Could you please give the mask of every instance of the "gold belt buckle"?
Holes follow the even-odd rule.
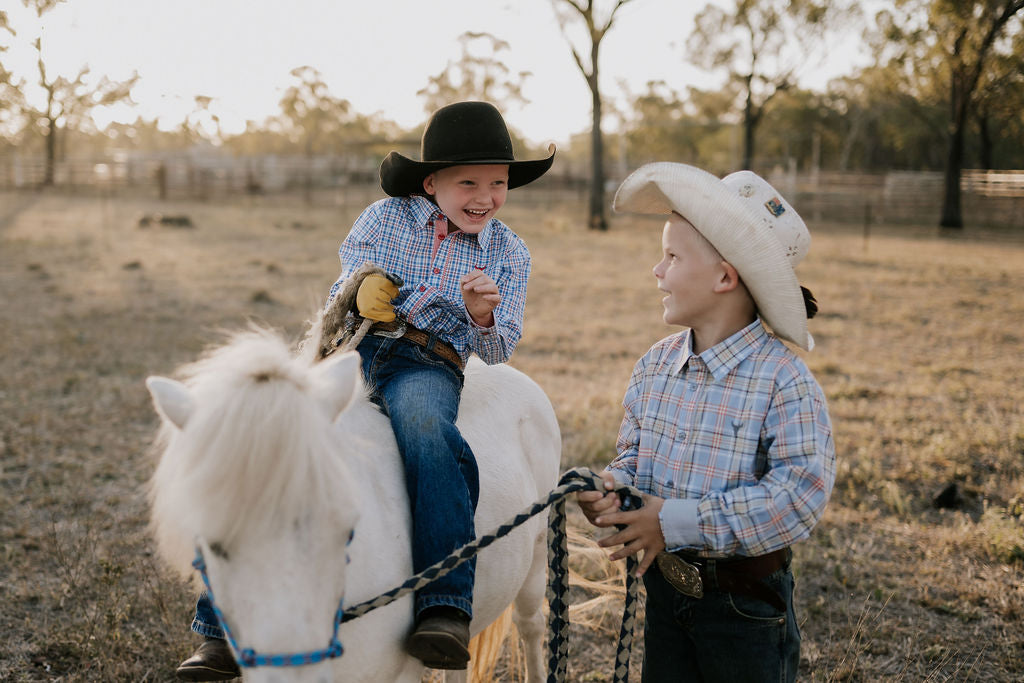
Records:
[[[677,556],[663,550],[655,557],[659,569],[666,581],[682,594],[696,598],[702,598],[704,593],[702,581],[699,570],[696,566],[689,563]]]

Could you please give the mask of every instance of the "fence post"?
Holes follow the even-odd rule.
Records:
[[[866,253],[868,249],[870,233],[870,228],[872,220],[872,206],[870,202],[866,202],[864,206],[863,238],[863,248]]]

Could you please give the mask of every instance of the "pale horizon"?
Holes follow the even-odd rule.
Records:
[[[100,129],[112,121],[158,120],[162,129],[172,129],[195,109],[195,96],[213,97],[210,107],[227,135],[242,132],[248,119],[260,123],[279,112],[278,102],[291,81],[289,71],[308,64],[322,73],[332,95],[348,100],[356,112],[377,115],[410,129],[426,119],[423,100],[415,94],[461,54],[458,37],[466,31],[487,32],[511,46],[500,54],[511,72],[532,71],[523,89],[529,104],[504,108],[505,121],[533,144],[561,143],[590,128],[590,94],[547,0],[490,3],[450,0],[418,5],[399,0],[356,3],[303,0],[290,3],[185,0],[172,4],[148,0],[85,0],[59,5],[43,17],[42,40],[48,70],[72,78],[87,64],[94,83],[102,76],[124,81],[136,70],[141,78],[132,92],[136,107],[120,106],[93,114]],[[663,0],[638,0],[623,7],[600,49],[601,93],[610,104],[624,97],[623,83],[633,95],[645,91],[647,82],[660,80],[679,92],[690,86],[712,88],[721,78],[694,68],[685,62],[685,42],[693,27],[693,17],[706,4]],[[3,39],[11,46],[3,59],[16,80],[28,79],[36,57],[27,42],[35,37],[35,15],[19,3],[6,11],[19,36]],[[867,62],[856,36],[847,36],[841,48],[832,47],[830,61],[802,75],[802,86],[821,90],[832,76],[847,74]],[[616,122],[606,119],[610,130]]]

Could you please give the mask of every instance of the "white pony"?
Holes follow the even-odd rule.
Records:
[[[338,353],[319,363],[292,353],[286,343],[272,332],[254,330],[235,335],[231,341],[183,370],[184,383],[153,376],[146,381],[164,425],[156,442],[160,460],[150,485],[152,525],[160,554],[172,567],[189,576],[198,545],[204,557],[214,598],[239,648],[266,654],[309,652],[327,647],[339,599],[349,607],[401,584],[412,575],[409,509],[400,459],[388,419],[365,397],[358,353]],[[478,458],[481,497],[474,524],[478,535],[492,531],[557,485],[561,440],[553,408],[542,390],[525,375],[506,365],[488,366],[474,359],[467,367],[458,426]],[[542,602],[546,591],[546,524],[540,515],[478,555],[471,630],[476,635],[513,603],[514,619],[524,643],[529,681],[544,679]],[[412,626],[412,598],[406,597],[340,626],[343,656],[307,666],[244,668],[245,681],[340,681],[419,682],[425,669],[402,650],[403,641]]]

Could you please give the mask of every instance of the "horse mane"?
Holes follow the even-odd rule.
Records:
[[[229,551],[242,538],[256,538],[318,514],[326,517],[318,528],[344,529],[354,527],[357,504],[338,505],[340,501],[353,501],[357,493],[352,485],[338,431],[332,429],[332,417],[317,393],[321,364],[296,355],[277,333],[255,327],[232,335],[228,342],[181,369],[180,374],[193,396],[195,408],[183,431],[164,423],[154,446],[161,458],[150,483],[152,522],[158,547],[167,560],[187,573],[198,536]],[[359,387],[355,401],[366,402],[365,389]]]

